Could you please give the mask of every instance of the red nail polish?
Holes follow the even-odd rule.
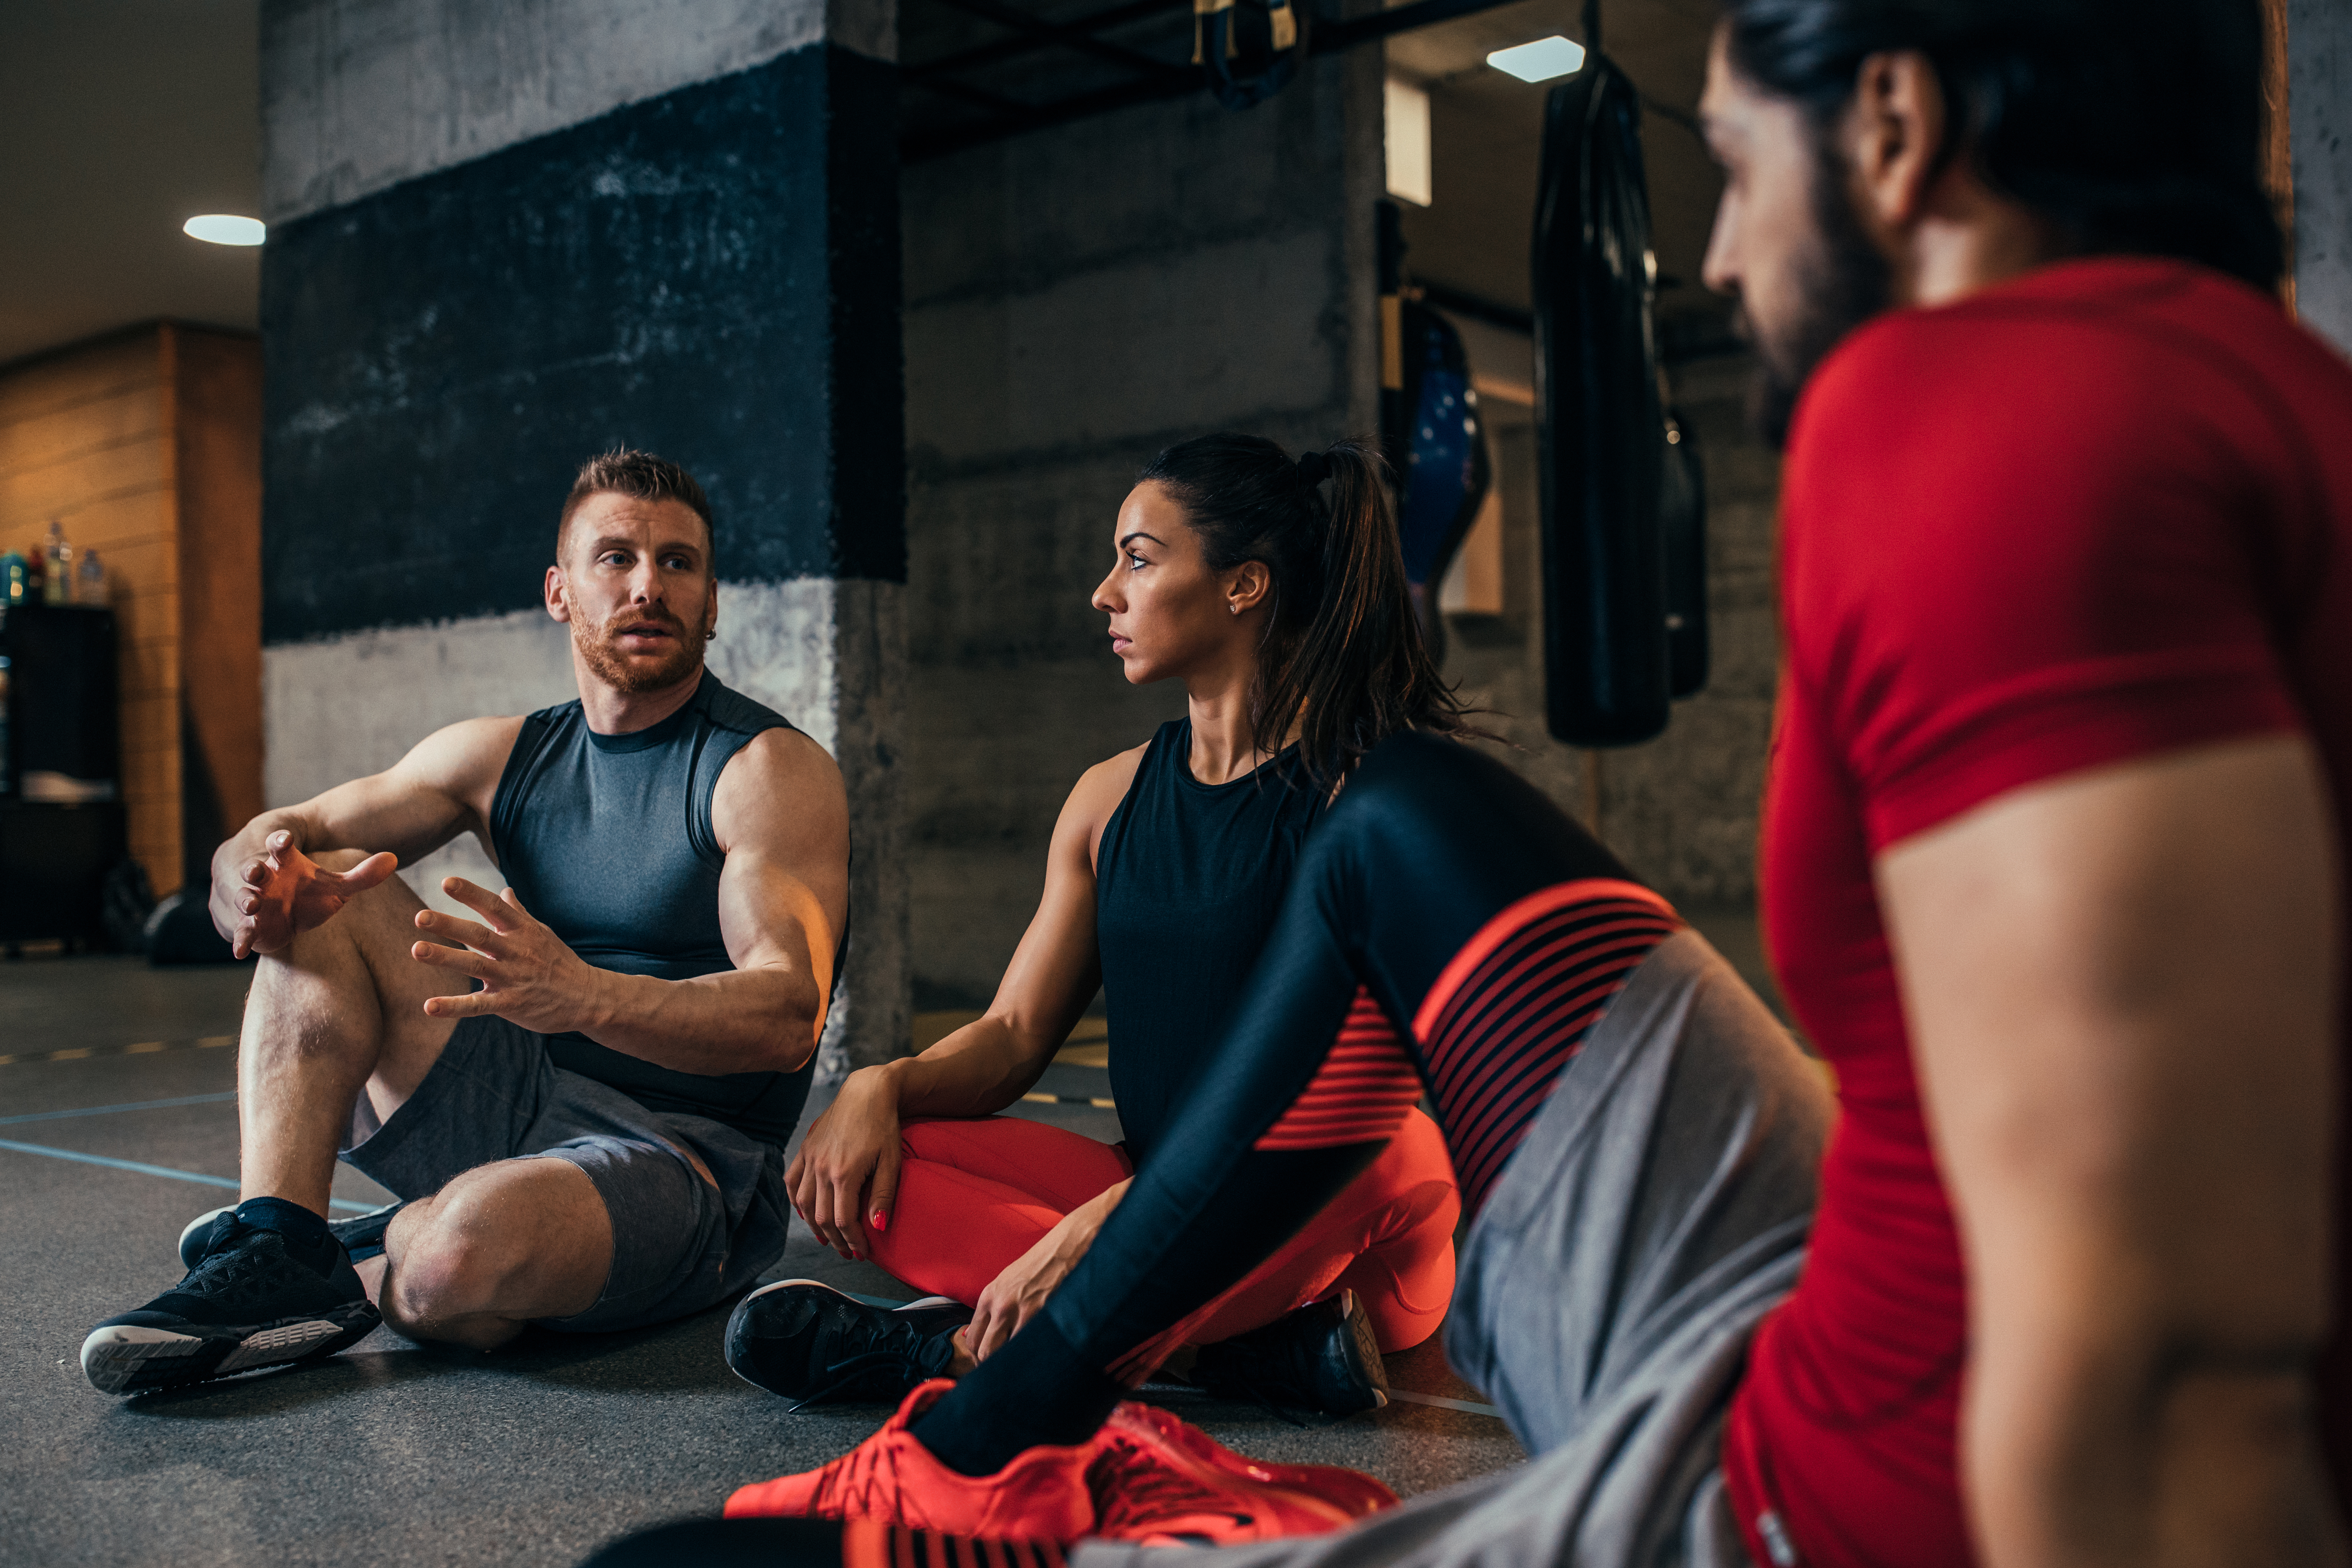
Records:
[[[881,1211],[876,1211],[871,1216],[871,1227],[877,1232],[887,1233],[888,1223],[887,1215]]]

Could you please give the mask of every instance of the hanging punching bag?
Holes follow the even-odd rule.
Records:
[[[1600,51],[1590,8],[1585,67],[1548,95],[1532,275],[1549,729],[1565,743],[1591,747],[1632,744],[1658,735],[1667,724],[1671,689],[1665,549],[1659,508],[1667,451],[1653,316],[1654,274],[1635,87]]]
[[[1397,510],[1401,552],[1410,593],[1432,658],[1443,662],[1446,627],[1437,603],[1438,589],[1486,498],[1493,479],[1484,426],[1461,333],[1443,314],[1419,300],[1405,285],[1400,212],[1393,201],[1377,204],[1376,242],[1381,295],[1381,417],[1383,447],[1397,479]]]
[[[1666,453],[1659,509],[1666,579],[1665,598],[1671,696],[1686,699],[1703,689],[1708,678],[1711,654],[1708,622],[1703,468],[1693,428],[1670,404],[1665,410]]]
[[[1311,20],[1305,8],[1290,0],[1194,0],[1195,24],[1193,64],[1202,68],[1212,92],[1224,108],[1237,110],[1254,107],[1286,86],[1307,56]]]
[[[1417,300],[1407,300],[1398,311],[1402,350],[1404,425],[1392,439],[1403,455],[1399,476],[1398,527],[1406,578],[1433,656],[1443,658],[1444,625],[1437,603],[1439,588],[1486,499],[1492,479],[1483,424],[1461,334],[1442,314]]]

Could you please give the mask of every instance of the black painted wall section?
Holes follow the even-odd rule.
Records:
[[[560,503],[580,462],[598,449],[631,444],[683,462],[712,497],[721,576],[739,582],[812,576],[905,580],[903,390],[894,67],[820,44],[274,229],[265,254],[262,313],[266,356],[264,640],[269,643],[536,606]]]

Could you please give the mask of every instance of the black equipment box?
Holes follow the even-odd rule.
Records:
[[[127,816],[119,801],[70,804],[0,800],[0,943],[61,939],[100,945],[108,936],[102,915],[107,874],[127,858]]]
[[[9,607],[0,616],[0,654],[9,660],[5,720],[6,760],[0,763],[0,795],[24,796],[27,773],[42,773],[84,784],[113,784],[119,796],[121,777],[116,617],[106,608],[26,604]]]

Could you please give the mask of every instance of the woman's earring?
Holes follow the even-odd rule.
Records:
[[[1241,613],[1242,607],[1238,601],[1230,602],[1230,607],[1233,614],[1237,615]]]

